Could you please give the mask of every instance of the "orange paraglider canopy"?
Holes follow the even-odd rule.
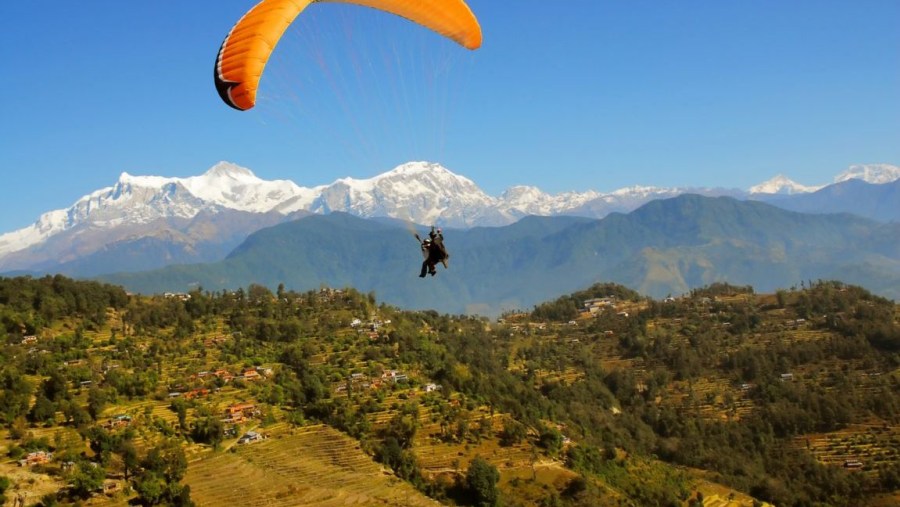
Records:
[[[477,19],[463,0],[263,0],[246,13],[231,30],[222,45],[217,57],[214,71],[216,88],[225,103],[241,111],[254,107],[259,82],[271,53],[290,24],[309,4],[322,2],[356,4],[384,11],[406,18],[453,40],[466,48],[474,50],[481,46],[482,34]]]

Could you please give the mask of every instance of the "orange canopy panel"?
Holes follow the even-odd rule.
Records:
[[[224,41],[217,56],[214,73],[216,87],[222,99],[230,106],[240,110],[251,109],[255,103],[258,84],[271,53],[290,24],[311,3],[323,2],[356,4],[388,12],[408,19],[453,40],[468,49],[477,49],[482,43],[482,34],[477,19],[463,0],[263,0],[246,13],[232,29]]]

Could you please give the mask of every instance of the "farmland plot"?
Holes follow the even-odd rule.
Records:
[[[234,452],[207,453],[198,460],[190,463],[185,481],[191,488],[192,498],[201,506],[232,506],[238,503],[242,505],[288,506],[401,505],[422,506],[439,505],[383,469],[360,450],[356,441],[327,426],[317,425],[292,431],[285,428],[271,428],[272,437],[263,441],[234,447]]]
[[[793,444],[796,448],[804,448],[814,456],[821,463],[838,466],[851,467],[853,463],[858,463],[859,468],[863,473],[875,474],[880,466],[893,464],[900,461],[900,427],[884,424],[853,424],[842,430],[828,433],[799,436],[794,439]]]

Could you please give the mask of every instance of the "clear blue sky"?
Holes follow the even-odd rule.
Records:
[[[483,48],[471,53],[417,26],[365,8],[323,4],[311,6],[289,30],[269,64],[256,109],[242,114],[223,105],[214,90],[211,67],[220,42],[236,20],[256,2],[249,0],[62,1],[33,0],[0,5],[0,87],[4,101],[0,127],[0,233],[26,226],[45,211],[67,207],[83,194],[114,183],[120,173],[184,176],[199,174],[221,159],[236,162],[266,179],[288,179],[309,187],[347,176],[367,178],[410,160],[434,160],[472,179],[492,196],[515,184],[536,185],[549,192],[592,189],[604,192],[633,184],[749,187],[781,172],[804,184],[825,183],[852,163],[900,163],[900,3],[896,0],[739,1],[469,0],[485,32]]]

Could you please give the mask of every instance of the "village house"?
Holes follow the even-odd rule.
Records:
[[[253,431],[248,431],[238,440],[237,444],[245,444],[257,441],[264,440],[265,436],[257,432]]]
[[[47,464],[52,460],[53,454],[49,452],[43,451],[38,451],[27,454],[23,459],[19,460],[19,466],[30,466]]]
[[[596,315],[601,312],[605,308],[613,306],[613,301],[609,298],[592,298],[584,301],[582,304],[585,312],[591,315]]]
[[[129,426],[132,420],[131,416],[122,414],[111,417],[104,425],[102,426],[108,430]]]
[[[434,383],[430,383],[426,384],[424,389],[426,393],[442,390],[442,386],[439,385]]]
[[[217,369],[212,373],[217,377],[221,379],[226,383],[230,382],[234,377],[232,373],[226,370],[222,369]]]
[[[184,394],[185,399],[189,399],[188,400],[200,397],[207,396],[209,393],[209,389],[203,388],[197,388],[189,391]]]
[[[243,380],[248,381],[256,381],[262,378],[258,371],[255,369],[245,369],[242,373]]]
[[[38,340],[37,336],[33,335],[27,335],[29,336],[24,336],[22,340],[21,339],[21,344],[25,345],[28,344],[33,344],[37,342]]]
[[[382,374],[382,379],[392,381],[393,383],[404,382],[409,380],[407,375],[402,373],[397,370],[388,370]]]
[[[168,299],[179,299],[183,301],[187,301],[191,298],[191,294],[181,293],[176,293],[166,292],[165,294],[164,292],[164,297]]]
[[[606,297],[602,298],[593,298],[583,301],[583,310],[591,315],[595,315],[608,307],[614,307],[614,298],[610,297]]]
[[[259,411],[253,403],[236,403],[225,408],[225,418],[224,422],[237,423],[243,422],[248,419],[253,417],[259,415]]]

